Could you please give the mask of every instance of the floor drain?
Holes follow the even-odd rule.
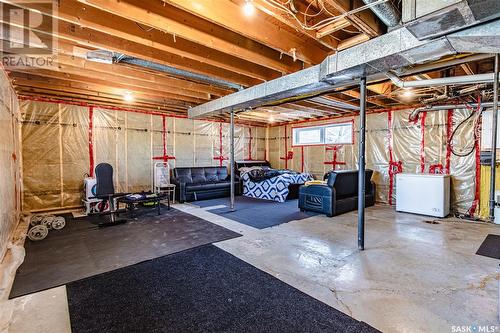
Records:
[[[423,222],[430,224],[439,224],[439,222],[435,220],[426,220]]]

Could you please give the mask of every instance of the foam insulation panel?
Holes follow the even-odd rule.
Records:
[[[186,166],[229,166],[230,127],[227,123],[203,121],[113,109],[28,100],[21,100],[22,122],[24,189],[24,209],[30,211],[79,207],[81,203],[83,188],[83,178],[91,173],[97,163],[106,162],[113,166],[117,192],[134,192],[151,189],[153,163],[166,160],[171,168]],[[261,128],[236,125],[235,130],[235,158],[240,160],[250,158],[263,160],[266,156],[266,128]]]
[[[21,200],[21,189],[19,129],[19,106],[17,98],[4,71],[0,71],[0,176],[0,262],[5,254],[13,232],[20,218]]]

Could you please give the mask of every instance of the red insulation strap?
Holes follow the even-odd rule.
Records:
[[[455,110],[451,109],[447,111],[447,117],[446,138],[446,148],[445,169],[445,174],[450,174],[450,169],[451,151],[451,142],[450,144],[451,137],[453,130],[453,123],[454,111]]]
[[[481,122],[480,118],[476,123],[473,130],[474,130],[475,158],[475,174],[476,178],[475,183],[474,199],[468,213],[470,216],[474,216],[479,202],[480,194],[480,138]],[[481,108],[481,97],[482,96],[478,95],[477,100],[477,108],[474,112],[480,112]]]
[[[304,172],[304,146],[301,146],[301,172]]]
[[[429,173],[432,174],[443,174],[444,169],[442,164],[433,164],[429,166]]]
[[[425,125],[427,113],[426,111],[425,111],[421,113],[420,123],[421,131],[421,135],[420,154],[420,169],[421,173],[425,173]]]
[[[164,116],[162,116],[162,130],[163,150],[163,156],[166,157],[167,155],[167,134],[166,117]]]
[[[249,127],[249,134],[248,151],[248,155],[247,160],[251,161],[252,159],[253,161],[252,154],[252,138],[253,140],[252,133],[252,129],[253,128]]]
[[[392,110],[387,113],[388,117],[388,132],[387,137],[388,141],[389,163],[389,192],[388,194],[389,204],[392,205],[393,185],[394,185],[394,175],[392,170],[394,161],[393,159],[392,140]]]
[[[166,115],[162,115],[162,131],[163,151],[163,155],[158,157],[153,157],[153,160],[161,160],[166,163],[170,160],[172,160],[176,158],[173,156],[169,156],[167,153],[167,135],[168,131],[166,119]]]
[[[93,115],[94,107],[90,105],[89,110],[89,122],[88,135],[89,155],[89,173],[90,177],[94,177],[94,162],[93,141]]]
[[[480,169],[480,140],[479,136],[480,130],[480,121],[478,121],[474,129],[475,133],[475,169],[476,179],[475,184],[474,199],[470,209],[468,213],[472,216],[474,215],[478,205],[480,196],[480,178],[481,174]]]
[[[337,165],[346,165],[346,162],[340,162],[337,160],[338,156],[338,149],[342,146],[335,145],[337,146],[328,147],[324,148],[328,151],[328,150],[332,150],[333,152],[333,157],[332,155],[333,160],[324,162],[324,164],[328,165],[332,165],[332,170],[335,170]]]
[[[284,149],[285,147],[284,157],[280,157],[280,159],[285,161],[285,169],[288,169],[288,160],[292,160],[293,158],[293,151],[288,152],[287,139],[287,125],[284,125],[285,134],[284,137]]]
[[[227,158],[223,156],[223,137],[222,126],[222,122],[220,122],[219,125],[219,156],[212,158],[215,160],[219,160],[219,165],[222,166],[224,160],[227,160]]]
[[[285,169],[288,169],[288,155],[287,138],[287,127],[285,124],[284,128],[284,132],[285,132],[284,138],[285,158],[284,157],[285,163]]]

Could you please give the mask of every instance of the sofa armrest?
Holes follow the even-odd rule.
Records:
[[[186,201],[186,195],[185,191],[186,187],[186,183],[184,182],[178,181],[178,180],[174,178],[170,180],[172,181],[171,182],[176,185],[175,189],[176,193],[176,195],[180,203],[182,203]]]

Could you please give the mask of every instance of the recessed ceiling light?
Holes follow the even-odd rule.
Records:
[[[275,121],[275,119],[273,115],[272,114],[269,118],[269,122],[271,122],[271,123]]]
[[[255,8],[252,2],[252,0],[245,0],[245,4],[243,6],[243,11],[246,16],[252,16],[254,13],[255,12]]]

